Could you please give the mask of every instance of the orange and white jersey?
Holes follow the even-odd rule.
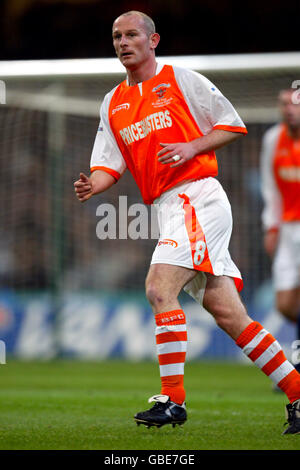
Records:
[[[291,222],[300,221],[300,139],[296,140],[291,138],[288,132],[287,127],[283,124],[279,124],[269,129],[264,135],[261,154],[261,173],[262,193],[264,201],[264,209],[262,215],[262,220],[264,229],[278,228],[282,222]]]
[[[160,143],[188,142],[207,134],[216,128],[246,134],[247,131],[243,122],[231,104],[213,84],[202,75],[192,71],[171,66],[158,64],[155,77],[130,87],[126,79],[105,96],[100,112],[101,119],[91,158],[91,172],[100,169],[113,175],[117,181],[126,169],[130,170],[139,188],[145,203],[150,204],[165,191],[184,181],[189,181],[217,175],[218,167],[214,151],[196,156],[181,166],[173,168],[158,161],[157,154],[161,148]]]

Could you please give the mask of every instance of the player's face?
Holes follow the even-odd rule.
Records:
[[[283,120],[286,124],[292,128],[300,128],[300,104],[293,103],[293,91],[286,90],[280,93],[279,98],[279,107]]]
[[[148,35],[142,18],[137,15],[130,15],[117,18],[113,25],[113,44],[117,55],[122,64],[128,69],[134,69],[147,61],[153,54],[155,47],[156,34]]]

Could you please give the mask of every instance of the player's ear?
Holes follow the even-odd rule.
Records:
[[[160,39],[160,35],[157,33],[153,33],[152,35],[151,33],[150,40],[150,46],[152,49],[156,49],[156,48],[159,43]]]

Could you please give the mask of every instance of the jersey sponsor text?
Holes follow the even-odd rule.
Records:
[[[300,182],[300,167],[294,166],[290,166],[292,167],[282,167],[278,168],[278,173],[282,180],[292,182]]]
[[[150,133],[157,130],[168,128],[172,126],[172,119],[168,110],[154,113],[139,121],[126,127],[119,131],[120,134],[125,144],[128,145],[134,142],[144,138]]]

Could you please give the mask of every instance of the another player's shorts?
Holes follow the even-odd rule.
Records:
[[[238,290],[242,289],[243,284],[240,272],[232,260],[228,250],[232,229],[232,216],[230,204],[225,192],[220,184],[215,178],[211,177],[181,184],[162,194],[154,203],[157,208],[160,237],[152,257],[151,264],[164,263],[189,268],[200,272],[197,276],[185,286],[184,290],[200,303],[202,302],[206,284],[205,272],[218,276],[224,275],[234,278]]]
[[[300,222],[283,223],[280,230],[278,246],[275,255],[272,269],[273,273],[273,278],[275,290],[279,291],[282,290],[289,290],[300,286]]]

